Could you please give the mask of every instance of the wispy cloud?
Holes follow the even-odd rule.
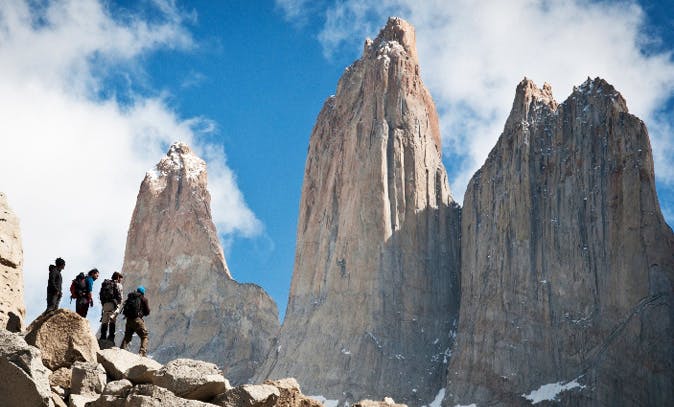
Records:
[[[261,224],[247,206],[226,160],[224,149],[204,142],[204,134],[214,130],[214,122],[204,118],[181,118],[167,103],[161,92],[149,96],[133,91],[132,83],[120,86],[122,94],[100,92],[110,86],[110,72],[131,82],[142,72],[142,57],[157,49],[190,50],[194,42],[182,23],[194,18],[178,9],[172,1],[155,1],[152,20],[130,13],[119,18],[111,15],[104,2],[93,0],[60,0],[48,2],[13,1],[0,3],[0,135],[4,155],[0,163],[0,189],[7,194],[9,204],[20,217],[25,257],[25,292],[29,320],[44,309],[47,266],[59,255],[69,262],[63,276],[66,281],[78,272],[99,266],[105,276],[121,267],[127,230],[140,183],[144,175],[165,154],[169,143],[179,139],[188,143],[208,162],[214,220],[220,233],[251,236],[261,232]]]
[[[589,77],[600,76],[614,85],[626,98],[631,112],[646,121],[652,137],[658,180],[671,188],[674,183],[674,138],[672,113],[658,111],[674,94],[674,64],[671,51],[653,52],[652,44],[660,44],[659,49],[666,49],[658,38],[649,37],[644,13],[637,3],[629,1],[597,2],[554,0],[473,1],[417,0],[346,0],[326,3],[322,27],[318,35],[326,56],[345,51],[357,58],[365,36],[375,36],[390,14],[405,18],[415,26],[418,50],[423,77],[435,100],[440,114],[445,154],[455,198],[461,201],[468,181],[476,169],[480,167],[500,134],[511,105],[516,84],[525,76],[540,84],[551,83],[558,101],[563,101],[577,85]]]

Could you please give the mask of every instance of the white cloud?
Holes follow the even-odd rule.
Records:
[[[380,0],[374,1],[346,0],[329,3],[324,14],[324,24],[318,36],[327,56],[346,49],[355,57],[359,54],[366,36],[374,37],[389,15],[397,15],[410,21],[415,27],[422,75],[436,102],[440,115],[446,161],[450,162],[450,179],[456,200],[461,201],[468,181],[476,169],[480,167],[500,134],[511,106],[516,85],[525,76],[540,84],[550,83],[558,101],[562,102],[571,92],[574,85],[579,85],[588,77],[600,76],[615,86],[627,100],[630,111],[644,120],[649,127],[656,161],[656,173],[660,182],[674,185],[674,139],[671,114],[657,114],[657,109],[674,94],[674,64],[671,53],[643,53],[644,46],[659,41],[646,35],[645,16],[641,8],[634,2],[595,2],[556,0],[514,0],[510,1],[436,0]]]
[[[132,77],[141,71],[138,59],[157,48],[190,48],[193,40],[182,25],[182,14],[171,1],[156,1],[154,5],[160,16],[149,23],[138,16],[126,15],[123,21],[113,18],[102,4],[95,0],[60,0],[36,6],[34,2],[16,1],[0,3],[0,137],[3,153],[0,162],[0,190],[6,193],[10,205],[20,218],[24,250],[25,295],[29,321],[45,308],[47,266],[58,256],[65,257],[64,290],[76,273],[98,266],[104,277],[121,268],[127,231],[139,186],[146,171],[152,168],[166,152],[168,145],[175,140],[185,141],[208,162],[214,220],[220,233],[251,236],[261,232],[261,224],[247,207],[232,172],[226,165],[224,149],[202,142],[203,134],[213,130],[215,124],[203,118],[183,119],[167,105],[162,96],[144,96],[131,92],[125,96],[132,101],[122,105],[114,99],[97,97],[109,72],[130,71]],[[98,311],[90,312],[90,320],[97,325]]]

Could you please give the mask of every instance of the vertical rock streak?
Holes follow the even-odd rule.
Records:
[[[547,84],[542,90],[526,79],[519,85],[511,113],[501,137],[485,163],[468,185],[462,216],[462,292],[457,349],[449,370],[447,404],[464,403],[519,405],[525,401],[521,396],[545,384],[577,379],[587,387],[560,395],[563,404],[623,405],[663,405],[672,400],[673,318],[672,283],[674,279],[674,238],[661,213],[655,190],[652,155],[646,128],[639,119],[629,114],[623,97],[602,79],[588,80],[558,107]]]
[[[420,78],[412,27],[403,20],[392,18],[374,41],[366,41],[362,58],[346,69],[338,85],[336,95],[326,101],[311,135],[300,208],[295,266],[286,316],[277,347],[273,349],[258,378],[295,376],[308,393],[344,400],[389,396],[415,404],[430,401],[418,397],[432,397],[444,385],[446,354],[452,345],[450,333],[458,311],[459,231],[459,208],[452,200],[440,154],[440,140],[435,107]]]

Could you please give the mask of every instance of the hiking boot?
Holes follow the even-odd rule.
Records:
[[[101,333],[100,340],[105,340],[107,339],[108,325],[107,323],[102,323],[100,329]]]

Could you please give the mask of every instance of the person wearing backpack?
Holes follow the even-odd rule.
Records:
[[[100,329],[101,333],[100,340],[109,340],[114,342],[116,326],[115,321],[115,316],[123,300],[122,296],[123,288],[122,283],[123,277],[121,273],[115,271],[110,280],[105,279],[101,285],[99,296],[102,306],[101,328]]]
[[[62,295],[62,271],[65,267],[65,261],[60,257],[55,260],[55,265],[49,265],[49,274],[47,290],[47,307],[46,312],[54,310],[58,308]]]
[[[93,284],[99,275],[99,270],[95,269],[90,270],[84,280],[84,285],[82,282],[83,273],[80,273],[73,282],[75,284],[76,312],[85,319],[87,317],[88,309],[93,306],[93,298],[92,294],[93,290]],[[71,290],[72,292],[72,285]]]
[[[125,336],[119,348],[124,349],[131,342],[134,332],[139,336],[141,340],[139,354],[146,357],[148,346],[148,331],[145,325],[143,318],[150,314],[149,302],[145,296],[145,287],[139,286],[135,292],[129,293],[123,307],[123,314],[126,319]]]

